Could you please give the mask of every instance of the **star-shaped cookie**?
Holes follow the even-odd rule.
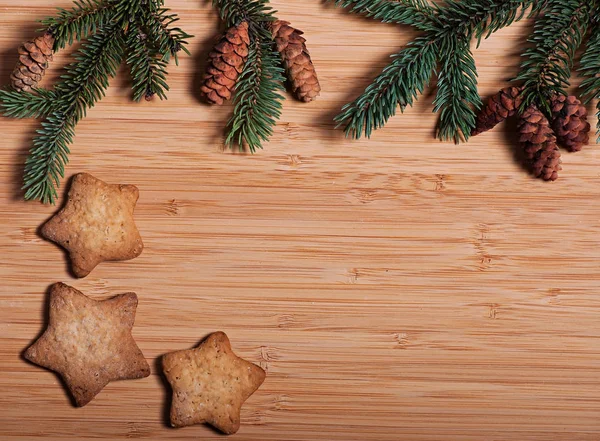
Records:
[[[170,353],[165,355],[162,360],[163,371],[173,390],[173,396],[170,417],[172,426],[179,427],[200,423],[208,423],[226,434],[236,433],[240,425],[240,411],[243,404],[262,384],[266,375],[263,369],[234,355],[228,338],[224,332],[217,332],[208,336],[197,348]]]
[[[24,354],[25,358],[36,364],[59,373],[63,378],[78,406],[86,406],[110,381],[141,378],[150,376],[150,368],[132,336],[131,332],[134,322],[137,303],[136,293],[127,293],[102,301],[94,301],[77,290],[62,283],[56,283],[50,289],[49,323],[45,332]]]
[[[41,232],[42,236],[61,245],[70,253],[73,273],[78,277],[85,277],[101,262],[133,259],[142,253],[143,243],[133,218],[134,209],[139,196],[138,189],[132,185],[110,185],[86,173],[81,173],[74,176],[65,206],[42,227]]]

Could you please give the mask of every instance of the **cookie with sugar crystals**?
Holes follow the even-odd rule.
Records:
[[[202,423],[208,423],[226,434],[236,433],[240,425],[240,413],[242,405],[262,384],[266,375],[263,369],[235,355],[232,350],[228,337],[222,332],[215,332],[207,337],[197,348],[169,353],[163,356],[162,365],[164,373],[173,390],[173,395],[170,416],[172,426],[179,427]]]
[[[74,288],[62,283],[56,283],[51,287],[49,305],[49,322],[44,334],[27,349],[24,355],[31,362],[61,374],[78,407],[86,405],[111,381],[142,378],[150,375],[150,367],[131,334],[138,301],[135,293],[127,293],[100,301],[93,300]]]
[[[65,206],[42,227],[41,232],[42,236],[64,247],[69,253],[71,260],[73,273],[78,277],[85,277],[100,263],[106,261],[119,261],[132,259],[140,255],[143,249],[142,240],[133,218],[135,206],[139,196],[139,190],[133,185],[108,184],[86,173],[80,173],[73,177]]]

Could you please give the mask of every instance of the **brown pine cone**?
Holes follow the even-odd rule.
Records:
[[[12,86],[16,91],[31,91],[31,89],[37,87],[39,82],[41,81],[50,62],[53,58],[53,53],[54,37],[48,32],[31,41],[25,42],[18,50],[19,56],[19,60],[10,77]]]
[[[562,169],[560,152],[558,148],[555,135],[546,116],[532,103],[519,118],[518,128],[520,135],[520,141],[524,150],[532,172],[537,177],[549,181],[555,181],[558,177],[558,172]]]
[[[556,95],[552,101],[552,115],[553,121],[552,126],[557,136],[558,143],[562,145],[573,152],[580,151],[583,147],[589,143],[589,134],[591,127],[587,119],[588,115],[586,107],[574,96]]]
[[[501,90],[496,94],[490,97],[486,105],[481,111],[477,117],[476,126],[472,133],[472,137],[491,129],[508,118],[514,115],[522,103],[522,99],[520,95],[522,89],[515,87],[508,87]]]
[[[203,96],[212,104],[222,104],[231,97],[239,76],[243,69],[248,57],[248,46],[250,42],[249,38],[247,22],[243,22],[238,25],[231,28],[224,34],[209,55],[208,65],[201,89]]]
[[[300,101],[309,102],[315,99],[319,94],[321,89],[313,63],[305,43],[307,41],[302,36],[303,32],[290,26],[288,21],[278,20],[272,23],[272,31],[277,47],[278,52],[280,53],[286,69],[288,78],[291,84],[293,92]]]

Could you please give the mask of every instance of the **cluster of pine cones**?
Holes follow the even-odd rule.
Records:
[[[562,170],[561,162],[561,155],[558,145],[562,146],[572,152],[580,151],[589,141],[590,124],[587,119],[588,115],[587,110],[580,100],[573,96],[556,95],[550,102],[552,113],[550,122],[546,116],[534,103],[518,115],[518,120],[519,141],[524,151],[528,167],[534,176],[551,182],[558,178],[558,172]],[[479,115],[472,135],[476,135],[491,129],[508,118],[517,115],[522,104],[521,89],[517,87],[506,87],[490,98],[487,104]]]
[[[243,69],[248,57],[250,40],[248,22],[242,22],[236,26],[232,27],[222,36],[209,55],[209,60],[201,89],[203,95],[209,103],[219,105],[232,97],[237,81]],[[278,20],[271,23],[270,27],[277,49],[280,54],[294,95],[303,102],[309,102],[315,99],[321,90],[314,66],[307,48],[303,32],[290,26],[289,22]]]

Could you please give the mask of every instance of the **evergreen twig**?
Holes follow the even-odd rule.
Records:
[[[219,12],[221,19],[225,22],[227,27],[231,27],[243,21],[248,21],[250,25],[255,27],[275,20],[274,11],[269,4],[268,0],[213,0],[213,5]]]
[[[551,113],[550,104],[553,95],[560,94],[566,95],[565,89],[570,85],[571,70],[576,53],[586,33],[591,11],[590,0],[548,0],[543,16],[536,20],[533,32],[527,41],[532,45],[522,54],[525,59],[521,65],[521,71],[515,80],[523,83],[523,95],[522,111],[534,103],[546,113],[548,117]]]
[[[42,89],[36,89],[35,92],[21,92],[13,90],[6,90],[0,89],[0,105],[3,109],[3,115],[16,118],[37,118],[47,116],[56,111],[59,104],[58,97],[55,91],[50,91]]]
[[[9,90],[0,90],[0,105],[5,115],[20,118],[45,117],[25,164],[24,185],[26,199],[38,199],[45,203],[54,203],[59,183],[64,174],[64,168],[68,161],[69,145],[73,142],[75,126],[85,115],[87,110],[103,97],[110,78],[115,76],[120,64],[125,59],[130,66],[133,82],[133,96],[136,101],[156,95],[164,100],[168,86],[166,82],[168,60],[180,50],[187,52],[185,46],[190,35],[171,25],[177,21],[176,16],[163,7],[164,0],[76,0],[73,9],[59,9],[57,16],[42,21],[46,32],[50,32],[55,38],[54,49],[60,49],[75,41],[84,40],[83,44],[53,90],[36,89],[32,92],[20,92]]]
[[[346,9],[350,12],[359,14],[387,23],[393,23],[413,26],[422,31],[428,31],[436,29],[436,25],[439,25],[437,17],[434,13],[434,8],[429,4],[427,0],[399,0],[395,1],[383,0],[333,0],[336,5]]]
[[[233,115],[228,125],[228,133],[225,144],[232,149],[236,145],[242,148],[247,145],[251,152],[261,147],[263,141],[267,141],[272,134],[276,121],[280,117],[283,98],[278,92],[283,90],[283,70],[280,66],[279,54],[274,51],[269,37],[262,35],[251,44],[248,59],[237,85],[236,97]]]
[[[168,63],[172,55],[177,65],[179,64],[178,55],[179,51],[182,51],[188,55],[192,55],[186,47],[188,40],[194,36],[187,33],[177,26],[173,26],[179,19],[176,14],[171,14],[169,9],[163,8],[159,8],[158,10],[151,13],[146,17],[142,25],[146,32],[146,36],[156,48],[158,53],[162,54],[164,61]]]
[[[111,19],[113,14],[111,9],[114,2],[108,2],[101,0],[74,0],[75,6],[68,10],[59,7],[57,16],[47,18],[41,21],[44,28],[43,30],[49,30],[53,35],[55,39],[54,50],[62,49],[68,45],[72,45],[76,41],[80,41],[95,33],[100,28],[107,24]]]
[[[450,55],[440,60],[440,65],[438,73],[437,92],[434,102],[434,112],[440,112],[440,118],[438,130],[438,138],[442,140],[452,140],[458,144],[462,139],[467,140],[475,124],[476,116],[475,110],[479,110],[482,104],[477,88],[477,75],[475,61],[469,47],[470,40],[465,37],[450,36],[442,41],[439,47],[439,52]]]
[[[64,174],[64,166],[68,163],[69,145],[73,140],[75,126],[80,119],[85,116],[86,110],[91,107],[103,96],[110,77],[114,77],[123,55],[120,29],[114,24],[106,27],[91,37],[75,56],[75,62],[68,66],[62,82],[56,87],[56,93],[62,98],[57,109],[43,122],[25,164],[24,185],[26,199],[39,199],[44,203],[54,203],[57,196],[56,188]]]
[[[343,107],[342,112],[335,118],[339,126],[345,126],[346,134],[357,139],[364,135],[370,137],[373,131],[383,126],[399,106],[402,112],[407,105],[411,105],[427,84],[433,71],[438,74],[438,92],[435,102],[435,110],[441,112],[438,133],[439,139],[468,139],[475,123],[475,112],[481,104],[477,89],[477,75],[474,61],[470,49],[470,41],[474,38],[480,40],[489,36],[494,32],[523,18],[527,9],[533,6],[532,13],[539,13],[540,7],[536,0],[448,0],[443,5],[429,6],[426,2],[418,0],[407,0],[392,7],[384,7],[380,0],[335,1],[342,6],[354,6],[351,10],[369,15],[370,7],[381,21],[394,21],[401,9],[410,10],[417,7],[427,11],[431,8],[434,12],[428,12],[421,17],[429,17],[427,22],[416,20],[413,24],[408,17],[403,24],[410,24],[426,31],[393,57],[393,61],[355,101]],[[414,65],[410,57],[415,59]]]
[[[363,135],[370,137],[373,131],[384,126],[390,117],[394,116],[399,105],[402,111],[408,106],[412,106],[419,93],[422,93],[429,82],[437,61],[435,45],[428,38],[418,38],[397,54],[393,56],[393,60],[364,92],[361,96],[351,103],[345,105],[335,119],[339,126],[345,126],[346,135],[358,139]]]
[[[166,91],[170,90],[166,82],[167,70],[167,64],[156,49],[147,44],[147,37],[142,31],[140,27],[134,25],[127,35],[126,42],[128,53],[126,61],[130,66],[132,79],[133,99],[139,102],[142,98],[151,99],[155,94],[161,99],[166,99]]]
[[[597,129],[598,138],[596,142],[600,142],[600,4],[595,11],[595,15],[592,22],[593,26],[592,31],[585,50],[580,62],[579,73],[584,79],[581,85],[582,95],[586,104],[590,103],[593,99],[597,99],[596,107],[597,111],[595,116],[598,118]]]
[[[233,114],[227,125],[225,145],[230,148],[237,147],[241,149],[247,148],[252,152],[262,147],[263,142],[267,141],[272,134],[277,121],[280,117],[283,97],[280,92],[283,91],[284,73],[281,58],[276,49],[270,27],[271,22],[276,21],[275,12],[270,6],[268,0],[212,0],[227,27],[233,27],[244,21],[248,23],[250,41],[248,58],[236,85]]]

